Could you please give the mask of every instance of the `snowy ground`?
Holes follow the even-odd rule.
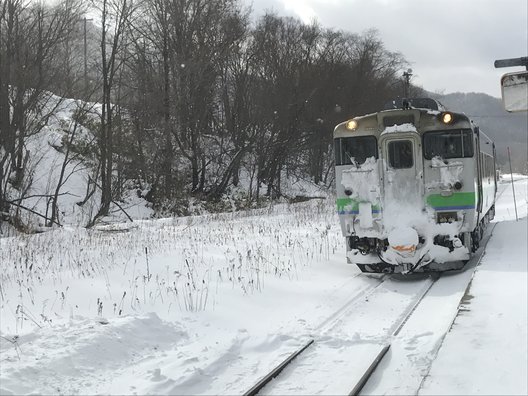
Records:
[[[502,395],[513,394],[524,395],[528,394],[528,292],[527,211],[528,189],[526,179],[515,183],[517,203],[517,216],[522,220],[516,221],[512,190],[510,186],[504,192],[497,206],[496,227],[486,249],[486,253],[461,304],[459,315],[454,322],[452,329],[446,337],[428,376],[425,380],[420,394],[436,395],[441,394],[493,394]]]
[[[310,337],[316,337],[319,343],[285,377],[283,384],[272,384],[266,393],[307,393],[336,394],[355,382],[354,375],[363,369],[350,356],[364,356],[364,365],[386,341],[394,321],[405,312],[410,302],[430,281],[427,276],[393,277],[382,283],[380,275],[368,276],[345,264],[344,247],[333,201],[315,200],[297,205],[279,205],[257,211],[187,218],[140,221],[125,226],[94,230],[64,228],[38,235],[0,239],[0,394],[241,394]],[[526,394],[527,342],[526,238],[528,199],[528,178],[518,177],[515,185],[519,219],[516,223],[511,186],[502,184],[493,236],[466,294],[465,286],[474,272],[469,270],[442,278],[393,343],[390,356],[383,364],[399,368],[382,380],[374,378],[363,391],[369,393],[407,394],[419,390],[424,394]],[[441,333],[452,325],[458,302],[464,296],[462,308],[445,339]],[[325,371],[317,373],[310,361],[325,358]],[[341,371],[349,372],[349,378],[340,382],[328,379]]]

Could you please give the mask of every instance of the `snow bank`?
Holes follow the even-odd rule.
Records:
[[[526,218],[518,222],[505,222],[498,224],[486,249],[486,253],[471,283],[470,287],[462,301],[461,310],[445,340],[419,393],[425,395],[452,394],[528,394],[528,362],[527,358],[528,344],[528,280],[526,263],[528,255],[526,242],[528,225]]]

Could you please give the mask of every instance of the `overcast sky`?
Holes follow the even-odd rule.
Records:
[[[410,63],[413,73],[413,83],[430,91],[442,93],[461,92],[482,92],[500,98],[500,76],[507,72],[521,70],[525,68],[494,69],[495,59],[514,58],[528,56],[528,2],[524,0],[241,0],[247,4],[253,4],[253,16],[261,15],[266,11],[273,11],[279,15],[295,16],[307,23],[315,19],[322,26],[357,33],[373,28],[377,29],[388,50],[401,52]]]

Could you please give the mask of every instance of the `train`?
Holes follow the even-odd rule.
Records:
[[[357,265],[362,272],[377,273],[411,273],[416,272],[460,270],[478,249],[486,226],[494,218],[497,189],[497,171],[495,143],[464,113],[450,111],[438,101],[430,98],[392,99],[381,111],[349,119],[335,126],[334,137],[337,209],[342,233],[346,240],[346,257],[348,263]]]

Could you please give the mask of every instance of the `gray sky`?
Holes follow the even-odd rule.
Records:
[[[279,15],[295,16],[307,23],[315,19],[322,26],[356,33],[360,33],[370,28],[376,28],[388,50],[401,52],[413,70],[413,83],[433,92],[445,93],[458,92],[482,92],[500,98],[500,75],[525,68],[512,68],[495,69],[493,64],[496,59],[515,58],[528,55],[528,2],[524,0],[241,0],[246,4],[253,4],[253,16],[261,15],[266,11],[273,11]]]

